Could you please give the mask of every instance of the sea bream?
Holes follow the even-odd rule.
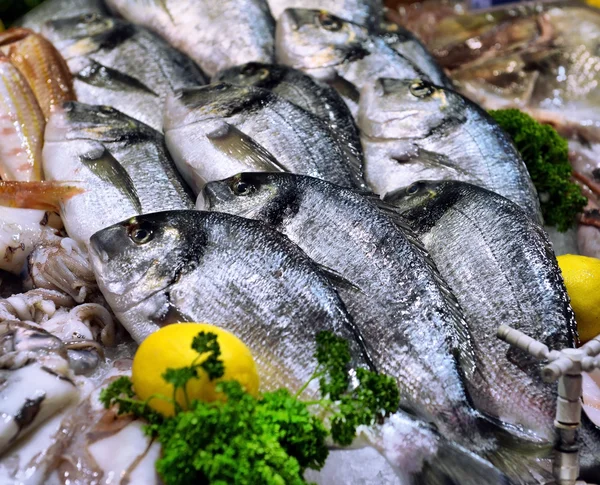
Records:
[[[207,86],[183,90],[167,99],[164,127],[166,143],[180,171],[195,191],[199,191],[206,182],[222,179],[243,171],[288,171],[305,174],[320,178],[345,186],[361,186],[360,167],[350,164],[338,141],[332,136],[328,127],[319,118],[272,92],[252,86],[238,86],[222,82]]]
[[[354,191],[312,178],[290,174],[243,173],[226,180],[208,184],[198,208],[230,213],[262,221],[286,235],[303,249],[313,260],[339,275],[337,289],[355,321],[378,368],[382,371],[397,378],[403,404],[438,426],[448,436],[457,439],[467,429],[474,428],[475,416],[468,403],[460,376],[459,361],[468,376],[479,373],[467,329],[459,308],[416,238],[398,228],[375,197],[366,198]],[[418,385],[425,380],[428,386]]]
[[[359,132],[351,113],[341,97],[334,89],[325,84],[320,82],[298,70],[282,65],[255,63],[248,63],[219,72],[213,78],[213,82],[222,81],[234,84],[255,86],[269,90],[311,113],[316,116],[327,125],[333,137],[337,139],[351,166],[356,167],[356,172],[362,177],[363,153],[360,140]]]
[[[433,84],[423,79],[413,79],[401,80],[384,78],[363,89],[358,119],[366,159],[365,170],[367,182],[374,191],[382,196],[422,179],[445,179],[466,181],[493,191],[518,204],[535,221],[542,222],[539,199],[524,162],[509,137],[485,111],[456,92]]]
[[[125,218],[146,212],[171,209],[193,208],[193,198],[188,188],[177,172],[164,144],[163,136],[148,126],[110,107],[89,105],[75,102],[67,102],[61,110],[55,110],[47,125],[43,154],[45,174],[49,180],[74,181],[85,191],[62,203],[60,212],[69,236],[80,243],[87,244],[91,235],[97,231]]]
[[[356,114],[359,95],[361,89],[382,77],[405,79],[412,79],[418,77],[429,79],[420,67],[388,45],[384,39],[365,28],[324,11],[303,9],[288,9],[281,16],[277,24],[276,39],[276,56],[278,62],[303,71],[319,80],[332,84],[341,94],[354,115]]]
[[[74,78],[74,87],[79,102],[111,106],[157,130],[162,132],[162,114],[166,95],[186,87],[201,85],[205,83],[204,75],[189,58],[176,50],[155,34],[122,20],[94,14],[80,15],[48,21],[42,28],[42,32],[56,47],[65,59]]]
[[[204,0],[192,1],[170,0],[107,0],[108,7],[119,15],[132,22],[143,26],[159,34],[177,49],[191,57],[207,74],[212,75],[220,70],[250,61],[265,62],[272,62],[274,53],[273,41],[275,24],[268,7],[266,0]]]
[[[542,364],[522,351],[512,349],[495,336],[500,324],[506,324],[545,344],[551,349],[573,348],[578,342],[575,318],[550,241],[543,229],[515,204],[497,194],[473,185],[455,181],[420,181],[397,193],[390,201],[410,222],[464,310],[485,373],[489,378],[489,387],[473,395],[475,405],[482,411],[535,434],[550,443],[554,441],[554,419],[556,411],[556,386],[542,381],[541,372]],[[589,466],[594,459],[588,448],[583,464]],[[581,435],[600,434],[585,425]]]
[[[246,343],[252,352],[265,390],[286,387],[295,393],[307,380],[315,368],[314,354],[316,333],[321,330],[329,330],[350,340],[353,365],[367,366],[371,363],[355,327],[338,295],[313,262],[287,238],[263,224],[227,214],[194,211],[169,211],[133,217],[98,232],[91,239],[90,252],[93,266],[100,288],[117,317],[138,343],[150,334],[172,321],[210,322],[231,331]],[[304,395],[314,395],[317,389],[313,384]]]

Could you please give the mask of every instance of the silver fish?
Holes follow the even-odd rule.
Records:
[[[443,436],[489,458],[514,476],[516,469],[523,471],[522,479],[526,483],[528,461],[519,455],[514,457],[495,440],[496,432],[507,433],[492,426],[471,407],[469,398],[481,388],[491,386],[473,346],[473,339],[462,316],[462,311],[421,244],[406,222],[392,208],[374,196],[366,197],[355,191],[312,178],[290,174],[244,173],[227,180],[208,184],[204,191],[204,207],[263,221],[286,235],[326,270],[354,320],[376,367],[384,372],[397,378],[401,394],[401,406],[434,423]],[[463,378],[468,384],[468,398],[463,385]]]
[[[383,16],[384,9],[382,0],[268,0],[269,6],[276,21],[284,11],[289,8],[296,8],[317,9],[329,12],[344,19],[371,29],[376,29]]]
[[[191,60],[170,46],[162,39],[146,30],[124,21],[95,14],[90,14],[53,20],[45,24],[42,29],[43,34],[55,45],[65,59],[73,76],[74,87],[79,102],[111,106],[157,130],[162,132],[162,115],[165,98],[168,94],[180,89],[206,83],[203,74]]]
[[[151,333],[174,321],[208,322],[234,332],[248,345],[257,363],[258,370],[265,388],[274,389],[285,386],[293,392],[303,385],[314,370],[316,363],[313,358],[316,333],[321,330],[330,330],[350,340],[354,364],[364,366],[371,363],[353,323],[338,295],[313,262],[296,246],[285,237],[261,223],[226,214],[192,211],[168,211],[134,217],[98,232],[91,239],[91,259],[100,288],[116,315],[137,342],[141,342]],[[316,387],[312,386],[305,395],[314,395]]]
[[[172,46],[190,56],[210,76],[220,70],[249,61],[273,62],[273,41],[275,25],[267,4],[266,0],[221,0],[217,2],[209,0],[190,1],[172,0],[107,0],[107,5],[116,13],[130,21],[148,28],[165,38]]]
[[[318,10],[298,9],[288,9],[281,16],[277,24],[276,39],[276,56],[278,62],[303,71],[319,80],[330,83],[340,92],[353,114],[356,115],[358,91],[382,77],[405,79],[419,77],[428,78],[420,68],[386,44],[384,40],[364,27],[344,20],[332,14]]]
[[[205,208],[260,220],[283,233],[302,248],[312,259],[340,276],[342,280],[337,289],[361,332],[377,367],[398,380],[403,404],[435,424],[455,440],[465,428],[473,429],[475,418],[466,398],[453,350],[467,373],[477,373],[477,366],[461,311],[414,236],[400,231],[394,222],[374,202],[353,191],[313,178],[289,174],[243,173],[227,180],[209,183],[204,190]]]
[[[85,191],[62,203],[61,213],[68,235],[76,241],[86,245],[93,233],[118,221],[145,212],[172,209],[193,208],[193,197],[177,172],[167,152],[162,135],[149,127],[109,107],[88,105],[68,101],[61,110],[55,110],[47,125],[43,154],[45,174],[49,180],[62,180],[77,181]]]
[[[525,353],[514,349],[494,336],[501,323],[518,329],[552,349],[575,347],[578,339],[575,319],[556,259],[546,232],[515,204],[492,192],[469,184],[453,181],[419,181],[397,194],[391,201],[411,223],[464,310],[483,368],[491,386],[473,395],[475,406],[484,412],[537,435],[551,444],[555,438],[553,426],[556,409],[556,386],[542,382],[540,362]],[[581,434],[588,436],[595,431],[587,424]],[[593,452],[584,457],[589,462]],[[600,464],[596,453],[595,466]]]
[[[509,137],[482,109],[454,91],[433,85],[422,79],[407,80],[381,79],[371,86],[367,86],[362,92],[358,121],[366,157],[365,173],[368,183],[375,192],[383,196],[397,188],[405,187],[420,179],[455,179],[476,184],[493,191],[515,202],[536,221],[541,222],[539,199],[524,163]],[[427,161],[432,159],[448,169],[424,173],[420,168],[423,158]]]
[[[349,164],[355,168],[355,172],[360,176],[359,184],[362,178],[363,153],[358,130],[351,113],[338,93],[332,88],[295,69],[281,65],[254,63],[248,63],[241,66],[237,66],[220,72],[214,77],[213,81],[222,81],[234,84],[255,86],[269,90],[311,113],[315,115],[329,127],[331,133],[339,142],[346,155]]]
[[[320,119],[268,90],[249,86],[236,86],[225,83],[218,83],[203,87],[185,90],[168,98],[164,123],[167,146],[180,170],[196,191],[200,190],[204,183],[231,176],[241,171],[281,171],[286,170],[322,178],[341,185],[352,186],[359,184],[360,174],[357,168],[349,164],[340,146],[327,127]]]

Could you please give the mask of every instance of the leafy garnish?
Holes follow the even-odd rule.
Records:
[[[539,123],[529,115],[517,109],[490,110],[491,115],[495,120],[511,137],[516,147],[523,159],[538,193],[545,224],[552,226],[556,226],[558,230],[564,232],[575,224],[577,214],[582,211],[587,202],[578,185],[571,181],[572,169],[568,159],[568,143],[550,126]]]
[[[164,417],[150,408],[148,402],[136,401],[131,381],[128,377],[120,377],[102,391],[100,398],[105,407],[117,406],[119,413],[131,413],[148,421],[145,432],[158,439],[162,446],[162,454],[156,463],[157,470],[166,485],[183,485],[200,483],[249,485],[259,483],[270,485],[283,484],[305,485],[303,475],[307,468],[321,469],[328,455],[326,440],[329,435],[335,443],[345,446],[353,441],[358,426],[376,423],[398,408],[399,392],[394,379],[362,368],[356,369],[356,384],[351,390],[349,376],[351,357],[348,342],[326,331],[317,334],[315,356],[318,365],[308,382],[294,395],[287,388],[267,392],[256,398],[246,392],[237,381],[220,381],[215,388],[227,399],[211,402],[193,400],[185,411],[177,406],[174,416]],[[198,368],[204,369],[212,380],[224,376],[224,367],[216,334],[201,332],[193,339],[192,347],[199,355],[190,366],[165,371],[163,378],[177,389],[185,389],[189,380],[196,377]],[[302,401],[299,396],[317,379],[321,396],[317,401]],[[160,395],[152,397],[170,400]]]

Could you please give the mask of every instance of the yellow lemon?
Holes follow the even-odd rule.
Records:
[[[142,401],[157,393],[169,398],[173,397],[173,386],[165,381],[162,376],[168,368],[178,368],[189,366],[198,357],[198,353],[191,348],[193,338],[201,331],[216,333],[221,352],[220,358],[223,362],[225,370],[223,377],[212,381],[202,368],[198,368],[198,377],[188,381],[186,389],[189,400],[212,401],[221,398],[215,390],[216,383],[221,380],[236,380],[251,394],[256,396],[258,392],[259,380],[254,360],[249,350],[242,341],[231,333],[213,325],[201,323],[182,323],[169,325],[152,334],[143,341],[135,354],[132,367],[132,380],[135,392]],[[174,409],[171,403],[162,399],[154,398],[149,401],[152,408],[166,415],[173,415]],[[178,403],[185,409],[186,402],[183,390],[179,389],[176,398]],[[209,354],[201,358],[196,362],[202,362]]]
[[[581,343],[586,342],[600,334],[600,259],[584,256],[567,254],[557,257],[558,263],[561,270],[567,291],[571,300],[571,304],[574,311]]]

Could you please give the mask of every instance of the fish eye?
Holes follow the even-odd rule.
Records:
[[[247,76],[252,76],[256,72],[256,68],[255,64],[250,63],[243,66],[240,71],[241,74]]]
[[[153,239],[154,235],[152,229],[143,225],[138,225],[136,224],[128,229],[128,234],[131,240],[135,243],[139,245],[147,243]]]
[[[331,31],[338,31],[343,27],[341,20],[327,13],[320,13],[318,17],[319,24],[325,29]]]
[[[252,194],[255,190],[255,186],[251,184],[240,179],[233,180],[232,188],[233,194],[240,196],[244,196]]]
[[[414,195],[421,191],[421,190],[425,188],[425,183],[424,183],[420,181],[412,184],[406,189],[406,193],[409,195]]]
[[[82,16],[82,20],[86,23],[90,23],[95,21],[99,18],[97,14],[93,13],[87,13]]]
[[[410,85],[409,89],[412,95],[416,97],[421,98],[427,97],[434,93],[435,89],[432,85],[422,80],[419,80],[414,82]]]

